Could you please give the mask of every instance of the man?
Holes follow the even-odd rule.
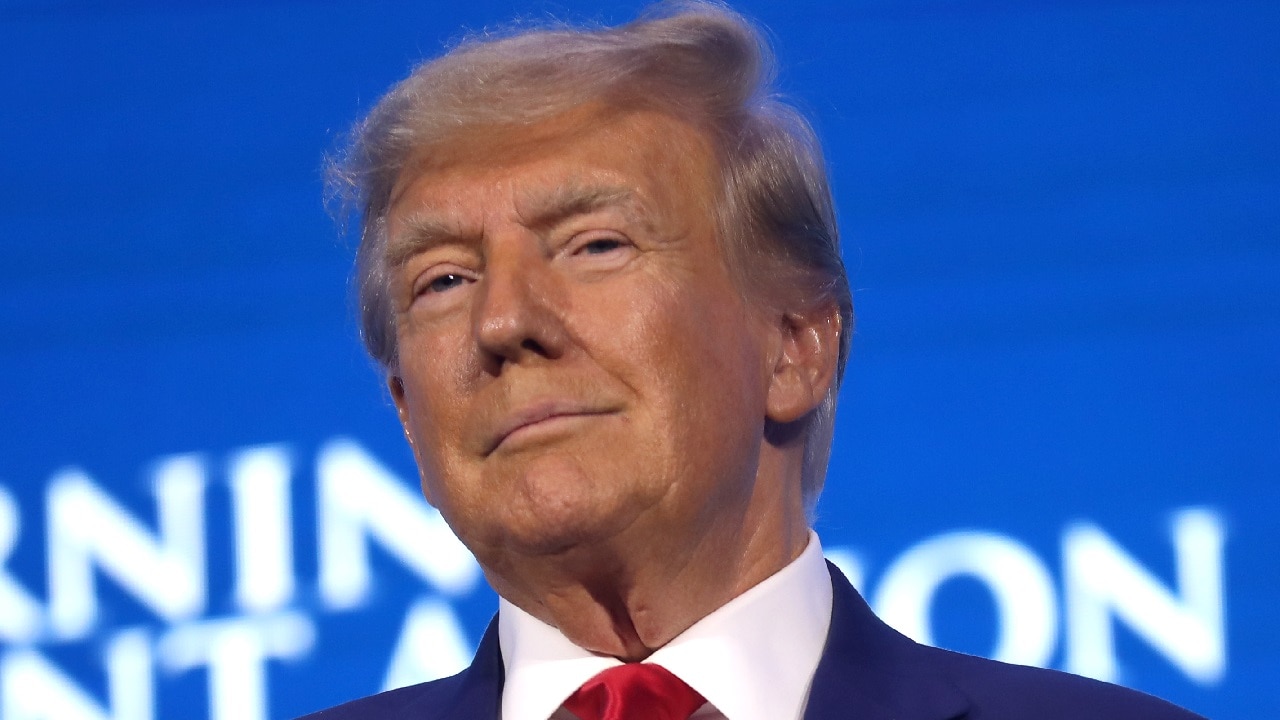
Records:
[[[350,718],[728,718],[732,720],[804,718],[1189,718],[1193,715],[1145,695],[1060,673],[1010,666],[917,645],[880,623],[841,575],[826,565],[807,519],[823,482],[836,394],[854,320],[826,179],[816,142],[803,118],[768,94],[769,57],[757,34],[739,17],[717,6],[693,5],[616,29],[540,31],[469,43],[420,68],[388,94],[359,127],[336,175],[353,192],[362,212],[359,287],[365,342],[386,371],[388,386],[420,469],[423,492],[475,555],[502,602],[471,667],[453,678],[385,693],[319,713],[326,720]]]

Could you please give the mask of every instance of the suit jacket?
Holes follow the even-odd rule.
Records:
[[[1007,664],[921,645],[902,635],[880,621],[841,573],[829,564],[833,586],[833,606],[829,635],[811,687],[804,720],[1194,720],[1201,717],[1153,697],[1126,688],[1055,671]],[[302,720],[498,720],[504,675],[495,620],[484,635],[471,666],[456,676],[381,693],[310,715]]]

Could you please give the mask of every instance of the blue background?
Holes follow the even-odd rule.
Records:
[[[1167,518],[1181,507],[1210,507],[1225,523],[1226,673],[1215,683],[1194,682],[1134,632],[1116,629],[1123,681],[1217,718],[1271,718],[1280,713],[1280,569],[1280,170],[1280,6],[1270,2],[802,2],[737,4],[768,28],[782,62],[781,89],[810,114],[827,149],[859,320],[818,527],[825,546],[854,550],[872,578],[921,539],[965,528],[1005,535],[1034,550],[1061,587],[1062,528],[1080,520],[1099,526],[1168,586],[1175,586]],[[358,346],[346,287],[352,253],[321,207],[321,157],[392,82],[461,34],[519,17],[630,20],[639,3],[153,2],[2,1],[0,15],[0,483],[19,504],[22,528],[6,569],[39,598],[45,595],[45,484],[61,467],[79,466],[146,525],[157,522],[146,471],[157,458],[195,450],[216,459],[260,443],[287,443],[299,459],[293,489],[298,592],[291,605],[315,620],[316,646],[304,659],[267,665],[271,718],[284,718],[379,689],[406,604],[423,591],[421,580],[385,555],[376,557],[377,593],[356,612],[329,613],[316,598],[314,453],[332,437],[349,436],[408,481],[414,470],[380,381]],[[106,580],[99,583],[105,619],[80,642],[33,641],[36,648],[105,705],[106,685],[96,643],[117,627],[166,625]],[[971,653],[989,652],[997,619],[980,585],[951,582],[935,600],[936,641]],[[227,490],[211,481],[208,497],[209,617],[234,614]],[[198,671],[156,677],[156,717],[206,718],[205,678]],[[473,643],[495,605],[491,592],[481,589],[451,602]]]

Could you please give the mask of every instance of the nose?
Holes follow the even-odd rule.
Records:
[[[487,368],[496,375],[505,364],[527,362],[537,359],[556,359],[563,354],[566,336],[554,273],[537,240],[525,237],[514,237],[491,244],[483,274],[478,283],[472,319],[474,336]]]

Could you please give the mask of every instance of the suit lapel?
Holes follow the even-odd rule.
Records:
[[[453,711],[446,717],[471,718],[478,720],[499,720],[501,693],[505,677],[505,673],[498,641],[497,620],[496,615],[487,628],[471,664],[455,697]]]
[[[394,716],[398,720],[424,720],[435,718],[454,720],[499,720],[501,695],[505,674],[498,642],[497,622],[496,615],[484,633],[470,666],[456,676],[429,684],[425,687],[440,686],[437,692],[425,693]]]
[[[828,562],[833,587],[833,601],[831,625],[826,645],[812,684],[805,720],[829,720],[855,718],[862,720],[946,720],[962,717],[968,709],[968,699],[938,672],[927,654],[917,644],[893,630],[878,619],[842,574]]]

